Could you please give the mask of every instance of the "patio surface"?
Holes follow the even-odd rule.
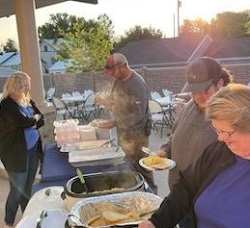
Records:
[[[4,220],[4,216],[5,212],[4,213],[5,207],[5,202],[7,197],[9,186],[8,182],[7,177],[4,170],[2,169],[2,165],[1,163],[0,172],[0,222],[0,228],[2,223],[3,224]],[[167,185],[168,175],[168,171],[154,171],[153,174],[154,174],[155,182],[158,187],[158,194],[161,198],[162,197],[166,196],[169,192],[168,183]],[[152,151],[155,151],[159,149],[162,144],[166,142],[167,134],[166,130],[161,138],[160,136],[160,132],[152,131],[150,138],[149,146]],[[21,212],[19,211],[16,217],[16,224],[21,218]]]

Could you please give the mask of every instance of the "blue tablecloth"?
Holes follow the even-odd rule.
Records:
[[[53,186],[65,186],[65,185],[69,179],[77,175],[76,172],[76,167],[72,166],[68,161],[68,154],[60,152],[59,148],[54,144],[46,144],[44,147],[44,156],[41,169],[41,181],[33,187],[33,193],[34,193],[43,188]],[[130,163],[126,161],[122,164],[117,165],[111,164],[113,165],[102,165],[92,166],[78,167],[82,170],[83,174],[89,174],[94,173],[114,171],[125,170],[134,170]],[[152,192],[147,183],[145,181],[145,191]]]
[[[59,148],[54,144],[46,144],[44,147],[44,156],[42,165],[41,170],[41,180],[44,181],[55,181],[68,179],[74,176],[76,176],[76,167],[72,166],[68,161],[68,155],[69,154],[60,152]],[[129,170],[133,169],[128,162],[124,162],[123,164],[115,165],[102,165],[92,166],[78,167],[82,170],[83,174],[86,174],[102,172],[114,171],[123,170]]]

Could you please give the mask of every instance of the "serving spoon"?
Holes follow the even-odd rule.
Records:
[[[82,184],[82,186],[85,192],[88,193],[89,191],[84,178],[83,175],[82,171],[78,168],[76,168],[76,172],[81,184]]]

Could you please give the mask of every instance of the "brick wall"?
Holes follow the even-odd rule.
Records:
[[[111,81],[107,76],[103,76],[101,72],[86,72],[88,73],[70,74],[52,74],[44,75],[44,86],[46,91],[51,87],[56,87],[56,93],[55,95],[60,97],[63,93],[75,91],[79,91],[82,92],[86,89],[91,89],[96,92],[100,91],[104,88],[109,84],[110,85]],[[150,68],[144,68],[136,69],[142,76],[146,81],[150,90],[155,90],[159,92],[164,88],[166,88],[176,93],[180,92],[182,88],[185,83],[185,65],[180,67],[174,67],[154,69]],[[232,65],[224,65],[235,77],[236,82],[247,84],[250,79],[250,64],[236,64]],[[0,78],[0,87],[1,91],[6,78]]]
[[[96,92],[100,91],[108,84],[110,85],[111,81],[107,76],[103,76],[101,72],[88,72],[90,73],[72,74],[59,74],[43,76],[46,80],[45,85],[46,90],[50,87],[56,87],[56,96],[61,96],[61,94],[67,92],[78,91],[82,92],[86,89],[91,89]],[[180,92],[185,83],[185,73],[186,69],[184,65],[183,67],[177,67],[153,69],[147,68],[136,69],[137,72],[140,73],[147,83],[150,91],[155,90],[161,92],[164,87],[176,93]],[[225,66],[234,76],[236,82],[242,83],[246,84],[250,79],[250,64],[245,64],[239,65],[227,65]]]

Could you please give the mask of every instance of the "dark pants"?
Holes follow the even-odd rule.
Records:
[[[119,144],[122,148],[126,154],[126,156],[130,163],[137,172],[141,173],[150,187],[154,192],[155,193],[157,193],[157,186],[154,184],[153,175],[151,171],[146,170],[139,165],[139,160],[142,158],[147,156],[148,155],[141,151],[142,146],[147,147],[148,147],[149,140],[148,136],[145,136],[144,132],[134,132],[132,131],[126,134],[118,131],[119,140]]]
[[[39,157],[37,151],[37,145],[31,149],[27,151],[27,164],[26,171],[21,173],[7,171],[9,177],[10,189],[7,199],[5,209],[5,220],[6,224],[12,225],[14,223],[16,214],[19,206],[19,204],[23,213],[25,209],[31,196],[33,182],[34,182],[38,166],[39,161]]]
[[[191,222],[189,217],[186,217],[179,222],[179,227],[182,228],[187,228],[192,227],[191,224]]]

